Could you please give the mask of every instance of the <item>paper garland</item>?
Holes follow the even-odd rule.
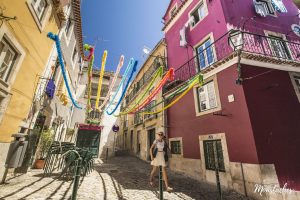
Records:
[[[112,115],[117,109],[123,99],[128,88],[130,82],[132,78],[134,73],[135,73],[137,67],[138,61],[134,61],[133,67],[130,75],[128,79],[124,89],[122,93],[121,97],[114,109],[110,112],[106,111],[106,112],[108,115]]]
[[[90,45],[86,44],[84,44],[84,49],[85,51],[89,51],[89,55],[87,57],[83,57],[83,60],[86,61],[90,61],[91,60],[93,55],[94,55],[94,47]]]
[[[169,70],[160,82],[159,84],[149,96],[148,98],[143,101],[141,105],[137,106],[137,108],[133,110],[133,111],[129,113],[132,114],[133,114],[141,110],[148,105],[151,101],[157,94],[162,88],[165,83],[169,80],[171,81],[174,80],[174,68],[170,68]]]
[[[164,100],[163,100],[148,108],[148,110],[152,110],[151,109],[156,107],[161,104],[167,101],[171,101],[172,99],[186,90],[194,80],[198,78],[198,76],[195,76],[195,77],[191,79],[182,86],[175,91],[174,91],[172,95],[165,97]],[[138,112],[136,113],[139,113],[146,112],[142,110]]]
[[[105,110],[106,112],[110,106],[111,106],[115,99],[118,93],[126,79],[128,75],[128,74],[132,68],[134,63],[134,59],[132,58],[131,58],[125,71],[123,75],[123,77],[114,95],[110,101],[108,105]]]
[[[93,54],[89,63],[88,68],[88,92],[87,107],[86,109],[88,114],[89,113],[92,111],[91,103],[91,99],[92,85],[92,71],[94,60],[94,54]]]
[[[119,75],[121,69],[124,63],[124,57],[125,56],[121,55],[118,66],[115,73],[114,77],[111,83],[110,87],[106,96],[103,102],[99,108],[98,106],[98,110],[101,112],[103,107],[105,107],[107,103],[111,96],[110,93],[111,95],[112,90],[114,87],[117,79]]]
[[[68,94],[74,106],[79,109],[81,109],[83,108],[79,106],[74,99],[71,92],[68,82],[65,70],[64,62],[63,60],[62,53],[61,49],[60,42],[58,35],[54,34],[51,32],[49,32],[46,36],[55,41],[57,51],[60,64],[62,73],[66,88],[67,88]]]
[[[107,57],[107,51],[105,50],[103,54],[102,60],[102,64],[100,73],[99,78],[98,88],[96,100],[95,107],[95,109],[98,109],[99,105],[99,101],[101,96],[101,93],[103,78],[105,70],[106,61]]]
[[[123,115],[125,115],[129,113],[135,109],[146,95],[147,95],[151,88],[154,84],[154,82],[158,76],[162,76],[163,71],[163,67],[161,65],[161,67],[157,69],[157,70],[153,75],[151,82],[150,81],[149,85],[141,96],[131,108],[126,111],[120,113],[118,116]]]
[[[162,112],[167,109],[173,106],[174,105],[190,91],[197,83],[199,83],[201,87],[203,84],[203,76],[204,75],[200,74],[196,77],[198,78],[194,80],[185,91],[172,102],[166,106],[165,106],[161,109],[157,111],[153,112],[140,112],[140,113],[152,115],[155,114]]]

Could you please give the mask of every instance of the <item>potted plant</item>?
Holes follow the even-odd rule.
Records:
[[[49,149],[54,139],[54,135],[53,130],[49,129],[45,130],[43,130],[41,134],[39,146],[39,159],[36,160],[35,164],[35,168],[38,169],[43,169],[45,163],[45,159],[47,155]]]

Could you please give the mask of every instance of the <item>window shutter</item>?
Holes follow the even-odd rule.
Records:
[[[209,108],[213,108],[217,107],[216,95],[215,94],[214,82],[211,82],[207,84],[208,102],[209,100]]]

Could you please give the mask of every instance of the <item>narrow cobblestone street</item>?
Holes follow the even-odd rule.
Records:
[[[117,200],[115,199],[138,200],[158,199],[158,180],[156,179],[156,185],[152,188],[148,183],[148,177],[151,167],[149,164],[134,157],[115,157],[104,163],[98,161],[95,165],[95,170],[90,174],[80,181],[80,186],[78,192],[78,199]],[[0,185],[0,198],[9,200],[22,199],[35,199],[39,200],[46,199],[70,199],[72,191],[72,181],[68,181],[60,179],[56,179],[56,176],[48,177],[43,178],[43,170],[33,170],[25,175],[8,178],[6,185]],[[170,183],[175,191],[171,193],[164,192],[164,199],[175,200],[180,199],[189,200],[187,199],[212,200],[217,199],[217,194],[216,187],[205,183],[200,183],[176,173],[169,172]],[[245,199],[235,192],[229,191],[223,192],[224,199],[230,200]]]

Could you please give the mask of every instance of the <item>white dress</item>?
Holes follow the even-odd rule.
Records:
[[[156,147],[158,150],[155,158],[151,161],[151,165],[156,166],[161,166],[165,167],[166,165],[166,163],[164,157],[164,151],[163,151],[165,143],[162,139],[162,141],[156,140],[152,143],[157,146]]]

